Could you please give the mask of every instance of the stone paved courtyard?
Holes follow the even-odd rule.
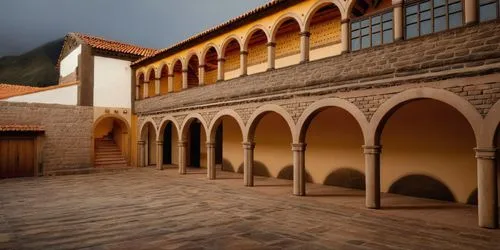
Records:
[[[0,249],[245,249],[500,249],[500,230],[481,229],[477,227],[474,207],[385,194],[382,200],[385,209],[371,210],[363,209],[363,192],[359,191],[308,184],[309,197],[292,197],[291,192],[291,182],[261,177],[256,179],[256,187],[250,188],[243,187],[240,174],[218,172],[218,180],[208,181],[202,172],[191,172],[184,176],[178,176],[176,170],[135,169],[121,172],[70,176],[0,180]]]

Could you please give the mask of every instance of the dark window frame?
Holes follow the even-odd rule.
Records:
[[[348,29],[349,27],[349,51],[357,51],[361,50],[390,44],[395,42],[394,39],[394,7],[390,7],[382,10],[371,13],[369,15],[353,18],[349,20]],[[392,24],[390,27],[391,33],[391,37],[392,37],[390,42],[385,42],[383,37],[384,31],[388,31],[389,29],[384,30],[383,25],[384,24],[383,15],[391,13],[391,17],[390,21]],[[361,23],[366,20],[370,21],[367,27],[369,31],[368,35],[364,35],[370,38],[370,45],[364,49],[362,46],[362,39],[363,35],[361,33],[362,28]],[[359,28],[356,30],[359,30],[359,49],[353,50],[352,45],[353,38],[352,34],[353,30],[352,27],[353,23],[359,23]],[[372,26],[372,19],[377,16],[381,18],[380,19],[378,26],[380,29],[378,32],[373,32],[373,27],[378,27],[376,26]],[[373,45],[373,33],[380,33],[380,44]]]
[[[500,0],[486,0],[487,2],[488,3],[483,3],[482,5],[481,0],[477,0],[477,13],[478,23],[481,23],[488,22],[500,19]],[[484,6],[491,4],[493,3],[496,4],[496,17],[491,19],[485,20],[481,20],[481,7]]]

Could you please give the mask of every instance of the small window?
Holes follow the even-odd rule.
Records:
[[[463,6],[461,0],[428,0],[409,5],[405,7],[405,34],[407,40],[415,37],[421,36],[454,28],[463,26]]]
[[[492,20],[499,18],[500,10],[500,5],[499,0],[479,0],[479,16],[480,22],[482,22]]]
[[[393,38],[393,15],[392,11],[382,14],[380,14],[365,18],[352,21],[351,24],[351,50],[354,51],[384,44],[392,43],[394,39]]]

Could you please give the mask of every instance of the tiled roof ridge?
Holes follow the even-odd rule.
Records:
[[[46,87],[36,87],[16,84],[2,83],[0,83],[0,100],[9,98],[19,96],[41,92],[54,89],[66,87],[78,84],[79,80],[74,82],[70,82],[62,84],[48,86]],[[1,91],[3,90],[8,90],[6,91]]]
[[[150,51],[150,53],[154,53],[158,51],[158,49],[146,47],[130,43],[127,43],[120,41],[109,39],[99,36],[92,35],[84,33],[76,32],[70,32],[69,35],[74,35],[79,38],[83,40],[83,42],[87,43],[88,45],[93,46],[93,44],[89,44],[89,42],[85,39],[94,39],[99,40],[106,43],[113,43],[126,46],[135,47],[135,48]]]

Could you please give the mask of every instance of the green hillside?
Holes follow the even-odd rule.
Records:
[[[53,85],[57,84],[59,75],[55,68],[64,40],[65,39],[61,38],[43,45],[19,56],[6,56],[0,58],[0,83],[17,83],[30,86],[36,86],[40,87]]]

